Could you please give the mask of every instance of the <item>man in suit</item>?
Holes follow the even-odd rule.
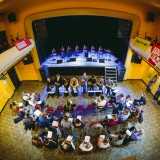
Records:
[[[62,85],[62,76],[61,78],[60,74],[57,74],[55,78],[55,82],[54,80],[55,84],[55,91],[56,89],[55,93],[58,98],[60,96],[59,87],[63,86]]]

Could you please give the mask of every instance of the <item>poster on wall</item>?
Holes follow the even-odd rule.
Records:
[[[148,58],[148,62],[154,66],[155,67],[157,67],[160,62],[160,45],[154,44],[151,49],[151,51]]]

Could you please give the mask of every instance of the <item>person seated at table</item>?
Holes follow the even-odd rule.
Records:
[[[51,56],[54,55],[56,55],[56,49],[54,47],[52,50]]]
[[[88,84],[90,92],[92,89],[94,92],[94,88],[97,84],[97,83],[96,79],[94,75],[92,75],[88,80]]]
[[[64,151],[67,152],[71,152],[75,150],[75,146],[74,143],[76,139],[76,136],[74,135],[68,135],[64,142],[62,143],[60,148]]]
[[[70,79],[65,76],[64,78],[63,76],[63,83],[64,87],[66,90],[67,92],[70,85]]]
[[[74,111],[74,106],[76,105],[72,104],[72,101],[71,100],[67,100],[66,104],[64,106],[64,110],[63,110],[65,115],[69,116],[67,117],[72,117],[71,113]]]
[[[86,91],[88,79],[88,77],[86,73],[87,72],[84,72],[82,77],[81,78],[81,86],[83,89],[83,95],[87,95],[86,94],[87,91]]]
[[[146,101],[145,94],[143,93],[140,98],[141,99],[134,99],[134,100],[133,104],[136,105],[145,105],[146,103]]]
[[[78,89],[79,83],[77,78],[73,77],[72,79],[71,77],[70,83],[71,93],[73,94],[75,91],[78,92]]]
[[[91,52],[95,52],[95,48],[92,44],[91,48]]]
[[[77,118],[73,121],[73,127],[76,128],[80,129],[84,128],[84,123],[82,122],[83,121]]]
[[[98,48],[98,52],[101,53],[103,52],[103,50],[101,46]]]
[[[85,137],[84,141],[80,144],[79,149],[80,147],[81,151],[83,151],[87,152],[92,150],[93,148],[92,144],[90,142],[90,136],[85,136]]]
[[[27,133],[28,128],[30,130],[32,130],[30,129],[35,130],[35,125],[36,119],[34,119],[34,118],[30,116],[30,113],[26,113],[26,116],[23,122],[24,122],[24,126],[26,126],[24,128]]]
[[[130,114],[131,113],[127,110],[121,110],[118,115],[119,122],[124,122],[129,118]]]
[[[118,125],[119,121],[119,119],[117,115],[107,115],[104,120],[105,124],[109,127],[115,126]]]
[[[51,120],[52,119],[47,118],[47,115],[46,114],[42,112],[40,115],[40,116],[37,117],[36,120],[39,126],[42,128],[48,127]]]
[[[65,51],[64,47],[62,46],[60,50],[62,54],[63,53],[65,52]]]
[[[56,88],[54,89],[56,90],[55,93],[58,98],[60,95],[59,89],[62,85],[62,76],[61,78],[60,74],[56,74],[56,76],[54,82]]]
[[[98,147],[104,149],[106,149],[110,147],[109,141],[108,140],[105,135],[100,135],[98,138]]]
[[[75,52],[79,52],[79,46],[77,44],[75,47]]]
[[[87,46],[85,44],[83,47],[83,52],[87,52]]]

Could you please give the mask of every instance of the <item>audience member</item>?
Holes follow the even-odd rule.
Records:
[[[76,138],[76,136],[72,135],[68,135],[68,136],[65,140],[61,145],[61,149],[64,151],[69,152],[71,152],[75,150],[75,147],[74,142]]]
[[[119,122],[121,122],[121,123],[126,121],[129,117],[130,116],[130,112],[127,110],[121,110],[118,115]]]
[[[86,151],[84,152],[90,151],[94,148],[93,147],[91,143],[90,142],[90,136],[85,136],[85,137],[84,141],[80,144],[79,149],[80,147],[81,151]]]
[[[108,149],[106,148],[110,147],[109,141],[108,140],[105,135],[100,135],[98,138],[98,147],[104,149]]]

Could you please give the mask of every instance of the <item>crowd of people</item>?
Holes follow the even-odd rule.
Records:
[[[36,131],[38,134],[32,137],[32,144],[36,146],[42,146],[47,148],[52,149],[58,148],[66,152],[70,152],[74,151],[78,148],[79,154],[89,152],[96,151],[100,149],[107,149],[111,147],[116,147],[123,146],[132,142],[136,142],[142,140],[144,136],[144,131],[141,127],[140,129],[135,126],[136,123],[143,123],[143,116],[144,108],[146,101],[144,92],[139,99],[133,99],[133,101],[129,95],[124,96],[123,92],[117,96],[112,87],[114,85],[111,79],[106,81],[107,94],[106,98],[102,92],[92,103],[85,106],[75,104],[68,98],[63,106],[58,106],[55,108],[46,104],[46,101],[42,99],[41,94],[35,93],[22,93],[22,103],[18,103],[14,100],[10,106],[12,110],[12,115],[15,116],[14,121],[16,123],[22,121],[24,125],[24,132],[27,132],[29,130]],[[76,84],[80,84],[74,76],[70,82],[66,76],[65,80],[57,73],[55,80],[50,79],[47,83],[47,89],[48,93],[52,87],[55,86],[56,96],[60,96],[59,88],[62,84],[66,86],[66,92],[71,86],[71,92],[78,91]],[[90,122],[90,124],[83,119],[88,116],[88,112],[91,108],[93,109],[92,116],[97,116],[104,113],[105,117],[102,121]],[[86,91],[88,82],[92,81],[92,84],[94,84],[94,77],[88,78],[85,73],[81,78],[82,86],[86,84],[86,86],[83,90],[85,95]],[[120,125],[124,126],[118,131],[112,131],[112,127],[116,126]],[[132,126],[126,125],[121,125],[128,123],[134,118],[135,122]],[[90,133],[94,127],[95,129],[96,127],[95,134]],[[109,108],[112,108],[112,112],[108,112]],[[95,88],[90,87],[90,91]],[[83,110],[78,110],[79,107]]]
[[[88,77],[86,73],[83,73],[83,76],[79,79],[75,77],[72,77],[70,78],[66,76],[63,77],[59,74],[56,75],[55,78],[48,77],[47,80],[47,87],[48,97],[51,96],[53,97],[55,94],[57,98],[58,97],[60,96],[60,87],[64,94],[65,96],[72,95],[76,96],[77,94],[78,96],[79,89],[80,89],[84,96],[88,94],[88,95],[93,96],[95,92],[97,96],[98,95],[103,94],[104,90],[107,90],[107,95],[110,96],[112,89],[115,85],[115,83],[110,78],[105,81],[105,78],[100,78],[102,77],[97,78],[93,75],[90,76],[92,77]]]

